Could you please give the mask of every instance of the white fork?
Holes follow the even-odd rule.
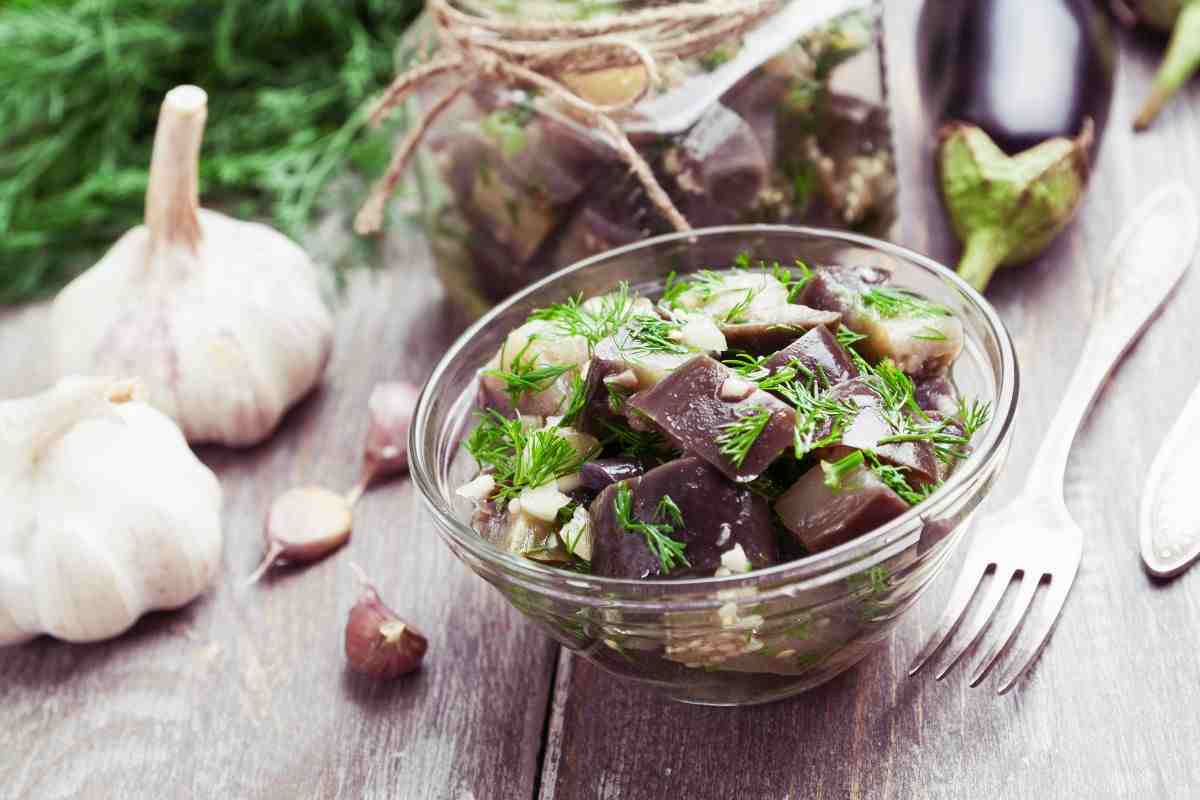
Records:
[[[942,679],[985,632],[1014,576],[1019,579],[1013,610],[971,675],[970,686],[977,686],[998,662],[1030,608],[1037,586],[1047,578],[1049,583],[1039,611],[1029,615],[1027,645],[1011,659],[1008,673],[998,686],[999,695],[1008,692],[1031,665],[1047,641],[1066,600],[1082,557],[1083,533],[1064,503],[1064,479],[1074,435],[1107,377],[1126,350],[1136,340],[1194,258],[1200,220],[1191,190],[1177,182],[1154,193],[1131,216],[1113,244],[1107,284],[1096,305],[1094,320],[1074,374],[1033,463],[1023,491],[1012,503],[978,521],[974,540],[946,608],[932,636],[912,664],[908,674],[916,674],[953,635],[988,569],[995,572],[970,623],[963,629],[936,679]]]

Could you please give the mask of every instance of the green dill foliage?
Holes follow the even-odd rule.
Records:
[[[795,302],[802,290],[812,277],[812,269],[802,260],[798,258],[794,260],[794,270],[783,267],[776,261],[771,265],[770,274],[787,289],[787,299],[789,303]]]
[[[969,440],[983,427],[990,421],[992,413],[990,402],[982,402],[975,400],[969,402],[964,398],[960,398],[955,418],[963,427],[965,437]]]
[[[858,342],[868,338],[866,335],[858,333],[850,329],[843,324],[839,324],[835,337],[838,343],[844,348],[849,348]]]
[[[495,377],[505,384],[504,390],[515,406],[524,396],[545,391],[562,375],[574,368],[572,365],[539,365],[537,355],[527,355],[528,350],[535,340],[536,336],[529,338],[524,346],[511,360],[508,369],[492,369],[483,371],[484,375]]]
[[[574,424],[584,409],[588,399],[586,382],[579,371],[572,376],[570,387],[570,392],[567,398],[565,406],[561,409],[561,426],[570,426]]]
[[[0,4],[0,226],[0,302],[15,302],[48,293],[93,263],[120,234],[142,221],[155,123],[164,94],[177,84],[194,83],[209,92],[210,105],[201,166],[201,189],[205,204],[241,217],[261,218],[298,239],[322,202],[346,203],[324,191],[332,178],[351,169],[374,175],[388,161],[389,131],[365,136],[367,101],[391,79],[398,37],[421,8],[417,0],[226,0],[220,4],[184,0],[29,0]]]
[[[929,341],[945,341],[947,338],[943,332],[931,326],[924,326],[915,333],[910,336],[914,339]]]
[[[754,289],[746,289],[743,298],[728,310],[718,321],[725,324],[735,324],[746,321],[750,305],[756,297],[757,293]]]
[[[812,450],[838,443],[846,427],[860,410],[852,398],[834,398],[826,391],[829,380],[825,377],[823,387],[819,378],[810,373],[806,380],[793,380],[778,387],[774,390],[796,409],[793,440],[795,459],[802,459]],[[826,435],[817,438],[817,432],[828,428]],[[793,369],[801,368],[797,361]]]
[[[626,530],[643,536],[648,547],[658,560],[665,575],[677,566],[682,565],[691,566],[685,556],[686,543],[671,538],[670,534],[677,528],[683,527],[683,517],[678,507],[669,496],[663,496],[656,510],[656,517],[660,519],[666,517],[666,521],[654,522],[639,521],[633,516],[632,505],[632,492],[625,482],[618,484],[614,504],[614,511],[619,525]]]
[[[491,468],[496,485],[495,495],[499,501],[517,497],[523,490],[540,486],[554,479],[576,472],[591,454],[580,454],[570,442],[560,434],[557,427],[528,430],[520,419],[509,419],[493,410],[481,414],[479,424],[463,445],[482,467]]]
[[[861,294],[860,299],[864,307],[875,312],[880,318],[909,317],[947,317],[953,313],[944,306],[932,302],[915,293],[891,287],[874,287]]]
[[[720,427],[716,440],[722,454],[728,457],[735,467],[741,467],[753,446],[771,419],[773,413],[768,409],[764,408],[756,412],[742,416]]]
[[[638,297],[625,282],[621,282],[615,290],[600,297],[598,301],[584,303],[581,296],[572,297],[561,303],[533,311],[528,319],[550,322],[558,333],[568,336],[581,336],[587,340],[590,348],[603,339],[612,335],[631,318]]]
[[[684,355],[693,351],[674,338],[682,328],[682,324],[674,320],[665,320],[654,315],[640,314],[630,317],[626,325],[628,340],[620,348],[623,353],[634,356],[665,355]]]
[[[669,308],[676,308],[676,302],[681,294],[687,290],[687,282],[679,280],[676,272],[673,269],[667,276],[659,302]]]
[[[857,450],[833,462],[821,462],[825,485],[833,491],[840,491],[845,488],[843,484],[846,478],[863,468],[869,469],[885,485],[911,506],[919,504],[939,488],[940,483],[924,484],[914,488],[904,476],[905,468],[883,463],[871,451]]]

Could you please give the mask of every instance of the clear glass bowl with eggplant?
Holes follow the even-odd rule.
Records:
[[[884,99],[877,1],[845,0],[818,6],[791,0],[756,30],[717,42],[702,54],[661,64],[662,80],[637,105],[614,116],[682,215],[695,227],[740,223],[806,223],[885,235],[894,220],[896,185],[890,123]],[[482,80],[470,85],[426,134],[414,160],[424,223],[440,276],[451,298],[475,314],[549,273],[596,253],[673,230],[609,139],[563,105],[521,89]],[[639,91],[647,79],[640,65],[563,75],[563,81],[587,100],[607,105]],[[670,5],[629,0],[609,3],[506,4],[485,0],[484,5],[515,13],[601,22],[605,16]],[[447,87],[437,84],[413,98],[414,108],[429,108]]]
[[[942,266],[900,248],[853,234],[777,226],[735,226],[659,237],[583,261],[530,287],[489,313],[454,345],[432,375],[417,410],[411,446],[414,477],[453,551],[562,643],[615,673],[654,684],[679,700],[722,705],[765,702],[816,686],[855,664],[883,639],[947,560],[1006,457],[1018,384],[1010,338],[988,304]]]

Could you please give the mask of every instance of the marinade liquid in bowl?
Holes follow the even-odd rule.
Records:
[[[717,705],[737,705],[770,701],[819,685],[857,663],[888,633],[950,557],[971,514],[989,490],[1007,454],[1017,395],[1017,369],[1010,339],[992,308],[947,269],[904,249],[853,234],[776,226],[735,226],[660,237],[602,254],[552,275],[501,304],[458,339],[435,370],[418,406],[411,442],[412,474],[432,511],[441,536],[462,560],[565,646],[616,674],[657,686],[676,700]],[[480,400],[496,405],[494,393],[480,379],[508,337],[537,309],[606,294],[627,283],[631,291],[656,300],[671,285],[695,285],[696,275],[741,264],[751,274],[761,265],[794,265],[798,259],[818,271],[833,266],[890,273],[889,288],[944,310],[961,324],[962,349],[946,376],[961,396],[991,410],[938,488],[908,497],[910,505],[879,527],[825,540],[784,508],[780,550],[763,563],[747,540],[751,563],[723,558],[715,571],[701,573],[671,559],[634,564],[609,557],[601,567],[608,575],[588,574],[588,564],[533,559],[545,556],[498,546],[480,533],[477,503],[457,492],[479,475],[479,464],[461,445],[479,425]],[[661,532],[686,541],[693,568],[710,556],[690,541],[685,518],[703,513],[704,499],[691,498],[680,526],[651,515],[633,480],[634,543],[638,521],[662,524]],[[714,503],[747,485],[738,470],[757,470],[748,455],[741,466],[720,465],[730,480],[713,493]],[[709,472],[723,457],[698,440],[685,456]],[[936,330],[917,327],[916,338],[935,338]],[[695,371],[709,362],[696,358],[686,369]],[[611,502],[617,486],[599,495]],[[788,532],[795,532],[796,546],[788,546]]]

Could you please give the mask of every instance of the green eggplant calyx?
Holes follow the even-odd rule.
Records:
[[[1155,76],[1150,93],[1134,122],[1135,130],[1146,130],[1165,104],[1188,80],[1200,66],[1200,0],[1183,0],[1174,23],[1171,37],[1166,54]]]
[[[950,122],[939,131],[938,158],[942,198],[955,234],[965,246],[958,272],[980,292],[998,267],[1023,263],[1039,255],[1070,221],[1082,198],[1089,173],[1089,152],[1094,126],[1089,118],[1077,138],[1054,137],[1014,156],[1006,155],[981,128],[961,122]]]

